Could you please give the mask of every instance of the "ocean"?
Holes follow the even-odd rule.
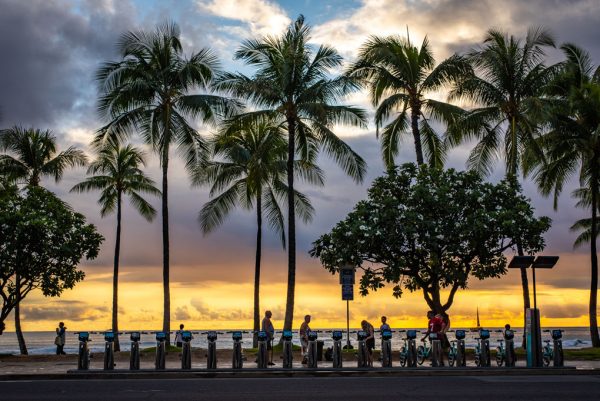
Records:
[[[29,354],[34,355],[54,354],[56,349],[54,344],[55,332],[25,332],[24,335]],[[571,349],[590,347],[591,343],[588,327],[566,327],[563,336],[563,347]],[[20,354],[15,332],[5,332],[0,338],[0,354]],[[72,332],[67,332],[65,349],[66,353],[77,353],[78,347],[77,335]],[[103,335],[98,333],[93,333],[89,345],[93,352],[103,352]],[[217,341],[217,349],[231,349],[233,342],[229,333],[221,333]],[[141,337],[140,348],[146,348],[155,346],[155,339],[152,333],[144,333]],[[205,335],[196,333],[192,342],[194,348],[206,348],[207,343]],[[397,351],[402,345],[402,338],[405,333],[394,333],[392,340],[392,348]],[[331,346],[332,342],[330,333],[320,332],[319,339],[324,341],[325,348]],[[467,332],[466,344],[467,348],[473,348],[476,343],[475,339],[476,333]],[[126,351],[130,349],[129,335],[121,335],[121,350]],[[243,347],[249,349],[252,345],[252,334],[244,332]],[[496,347],[496,340],[501,338],[501,333],[497,333],[490,329],[492,337],[490,343],[491,348]],[[520,347],[522,332],[518,332],[515,336],[515,345]],[[356,347],[356,334],[351,334],[351,343]],[[296,332],[292,343],[301,345]],[[542,340],[550,338],[548,333],[543,333]],[[453,333],[449,333],[449,338],[453,339]],[[331,329],[323,329],[320,331],[327,331]],[[345,335],[343,341],[345,345]]]

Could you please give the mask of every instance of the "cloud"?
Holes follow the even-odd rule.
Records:
[[[29,305],[22,307],[23,319],[28,321],[43,320],[71,321],[75,322],[90,321],[105,319],[110,312],[109,308],[105,306],[93,306],[81,301],[62,300],[58,301],[47,302],[43,304]]]
[[[4,124],[19,124],[57,130],[59,135],[64,134],[60,128],[77,126],[81,129],[89,125],[97,126],[95,116],[95,87],[93,83],[94,72],[100,61],[112,57],[118,36],[125,28],[133,25],[132,17],[134,10],[128,1],[77,2],[67,1],[28,1],[8,0],[3,2],[0,18],[0,47],[2,54],[0,81],[0,106],[2,110]]]
[[[347,57],[351,58],[355,57],[358,49],[368,36],[373,35],[385,36],[394,34],[405,36],[408,26],[411,40],[418,45],[427,34],[431,42],[436,58],[440,61],[455,52],[468,49],[482,40],[486,31],[491,28],[497,28],[522,37],[530,26],[545,26],[552,29],[559,36],[559,41],[574,41],[589,49],[597,58],[600,54],[600,46],[595,38],[600,17],[600,3],[590,0],[578,0],[567,3],[554,1],[550,7],[547,0],[526,1],[512,0],[500,2],[489,0],[429,0],[425,1],[363,0],[361,6],[348,12],[341,11],[333,18],[315,27],[313,40],[318,43],[327,43],[333,45]]]
[[[286,13],[278,4],[264,0],[198,0],[197,4],[201,11],[205,11],[222,18],[243,22],[249,29],[252,36],[274,35],[280,33],[289,25],[290,21]],[[250,36],[248,35],[243,35],[244,31],[234,26],[235,27],[227,27],[231,33],[241,36]]]

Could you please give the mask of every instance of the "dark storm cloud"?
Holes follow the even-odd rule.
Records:
[[[0,66],[0,106],[3,111],[3,125],[14,124],[56,129],[58,125],[74,123],[82,124],[95,122],[95,89],[93,83],[93,75],[100,62],[114,57],[116,41],[120,32],[133,26],[132,16],[133,10],[128,1],[91,1],[77,2],[73,1],[41,0],[24,1],[16,0],[2,0],[0,16],[0,48],[3,54]],[[119,9],[111,10],[112,5]]]

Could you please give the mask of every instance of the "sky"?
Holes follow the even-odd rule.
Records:
[[[405,35],[408,28],[412,42],[420,43],[427,34],[438,62],[457,52],[463,52],[481,43],[487,29],[494,28],[522,37],[530,26],[544,26],[552,31],[558,43],[573,42],[588,50],[596,64],[600,63],[600,2],[595,0],[565,1],[553,0],[507,1],[477,0],[298,0],[275,1],[261,0],[0,0],[0,127],[18,125],[52,130],[59,139],[60,149],[73,145],[89,152],[88,143],[103,122],[95,112],[97,93],[93,75],[102,62],[117,60],[116,43],[124,31],[152,28],[168,19],[180,24],[184,51],[188,54],[208,46],[216,52],[225,70],[253,73],[232,57],[243,39],[280,33],[301,13],[312,28],[311,43],[332,45],[351,63],[359,47],[370,35]],[[192,188],[180,161],[175,157],[170,169],[171,298],[173,326],[183,321],[191,328],[251,328],[256,219],[251,211],[235,211],[217,231],[203,237],[197,222],[198,211],[209,198],[206,188]],[[305,314],[313,314],[313,327],[345,327],[345,306],[337,280],[307,255],[312,242],[342,219],[364,197],[372,180],[384,172],[372,122],[367,129],[336,127],[336,131],[369,163],[365,182],[358,186],[329,159],[319,160],[326,173],[326,185],[321,188],[301,187],[316,208],[314,222],[297,226],[298,256],[295,321],[297,327]],[[58,185],[48,178],[41,183],[85,215],[106,238],[98,259],[81,263],[87,279],[58,298],[44,298],[41,294],[31,293],[22,305],[23,330],[52,330],[60,319],[71,329],[109,329],[110,323],[115,216],[100,218],[97,193],[71,194],[68,189],[85,177],[85,169],[69,171]],[[586,215],[575,207],[569,195],[578,183],[570,182],[554,211],[552,200],[542,197],[527,178],[522,185],[538,214],[553,218],[544,254],[561,256],[555,270],[538,273],[538,301],[545,326],[586,326],[589,291],[589,250],[572,248],[575,235],[568,230],[572,223]],[[162,324],[162,254],[160,218],[149,224],[126,205],[123,218],[120,288],[120,326],[124,329],[159,329]],[[522,318],[522,298],[518,272],[510,272],[502,278],[480,282],[472,279],[468,290],[459,292],[450,311],[454,325],[474,326],[477,306],[484,326],[499,326],[509,322],[518,325]],[[365,318],[374,322],[386,314],[393,327],[424,327],[427,307],[420,293],[406,294],[400,299],[393,298],[389,287],[363,298],[356,294],[350,306],[352,327]],[[287,276],[287,256],[274,234],[265,231],[260,309],[271,309],[276,327],[283,325]],[[463,170],[472,143],[450,152],[447,166]],[[355,93],[344,102],[364,107],[372,116],[373,109],[366,93]],[[397,163],[414,162],[414,150],[410,141],[403,142]],[[159,182],[160,172],[156,158],[148,148],[147,173]],[[499,159],[490,181],[502,178],[503,166]],[[548,51],[548,64],[562,59],[559,50]],[[209,136],[214,129],[197,125],[202,134]],[[159,199],[151,199],[158,210]],[[10,318],[6,329],[14,329]]]

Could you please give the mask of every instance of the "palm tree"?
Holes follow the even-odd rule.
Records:
[[[207,184],[211,186],[210,194],[213,198],[202,209],[199,215],[199,221],[205,234],[210,232],[223,223],[227,215],[238,205],[246,209],[256,208],[257,227],[254,288],[254,347],[258,346],[256,333],[260,328],[260,281],[263,213],[271,229],[278,233],[285,249],[284,216],[280,205],[287,198],[288,188],[286,182],[287,143],[285,133],[281,127],[267,121],[263,121],[244,126],[234,125],[222,131],[214,140],[214,160],[201,167],[194,181],[199,184]],[[313,184],[323,185],[323,172],[311,162],[298,160],[294,164],[295,174]],[[311,221],[314,210],[307,197],[295,190],[295,211],[305,223]]]
[[[99,152],[98,158],[90,164],[87,174],[92,176],[74,186],[70,191],[79,193],[98,190],[102,192],[98,202],[101,206],[101,217],[105,216],[117,210],[117,223],[114,262],[113,284],[112,331],[118,334],[118,282],[122,219],[122,201],[124,196],[128,196],[133,207],[148,221],[153,220],[157,211],[140,194],[145,193],[158,196],[161,192],[154,187],[155,183],[143,173],[140,167],[145,165],[143,152],[129,145],[122,147],[117,144],[109,144]],[[114,346],[115,351],[121,351],[117,335]]]
[[[592,65],[590,54],[573,44],[566,44],[561,47],[566,56],[566,61],[561,64],[561,75],[550,85],[549,93],[557,98],[556,106],[548,114],[550,130],[539,138],[538,142],[546,154],[546,160],[533,165],[534,177],[544,195],[554,194],[554,208],[566,182],[575,174],[579,179],[581,188],[573,193],[579,199],[578,206],[591,210],[591,219],[578,222],[574,227],[586,230],[575,244],[590,241],[591,267],[591,282],[589,308],[589,318],[591,339],[593,347],[600,347],[597,318],[598,261],[597,250],[598,224],[598,214],[600,207],[600,67],[596,68]]]
[[[78,166],[84,166],[87,161],[85,154],[71,145],[67,150],[57,153],[56,138],[48,129],[44,131],[32,128],[26,129],[16,126],[8,129],[0,130],[0,151],[11,153],[0,155],[0,173],[10,179],[26,185],[39,186],[41,178],[46,176],[53,177],[56,183],[60,181],[66,169]]]
[[[377,107],[375,117],[378,138],[380,128],[393,116],[392,120],[384,126],[381,135],[381,147],[384,162],[388,168],[394,167],[394,159],[399,151],[399,144],[402,138],[412,133],[418,165],[424,163],[424,152],[430,165],[442,167],[445,157],[445,145],[430,124],[432,120],[450,122],[462,111],[459,107],[426,97],[427,93],[439,91],[446,85],[471,72],[471,67],[462,56],[454,55],[435,66],[435,61],[426,36],[419,49],[408,40],[397,36],[382,37],[372,36],[360,49],[357,61],[348,69],[347,76],[357,79],[368,87],[372,104]]]
[[[205,155],[206,147],[204,140],[190,123],[189,118],[199,118],[204,123],[215,123],[218,114],[237,104],[222,97],[209,92],[211,81],[219,70],[219,62],[211,50],[204,49],[186,58],[183,52],[178,25],[170,23],[158,27],[152,32],[126,32],[119,43],[121,61],[105,63],[98,71],[96,76],[101,94],[98,107],[100,114],[110,122],[100,129],[94,143],[100,146],[109,139],[118,142],[123,141],[135,130],[147,144],[151,145],[159,157],[162,170],[162,228],[163,250],[163,280],[164,300],[163,331],[170,333],[170,267],[168,190],[168,171],[170,150],[176,147],[185,160],[186,169],[191,171]],[[204,90],[204,94],[191,94],[194,89]]]
[[[225,73],[217,87],[230,91],[239,98],[247,99],[256,107],[255,111],[236,116],[238,121],[269,119],[275,121],[287,130],[288,140],[287,169],[288,205],[288,280],[284,329],[288,330],[292,328],[295,290],[296,258],[294,168],[297,153],[302,161],[322,150],[330,156],[357,182],[363,181],[366,166],[364,160],[333,132],[333,125],[340,123],[365,127],[365,112],[359,108],[337,104],[344,96],[359,88],[354,82],[346,77],[331,77],[331,70],[341,66],[342,59],[335,49],[323,45],[315,49],[307,44],[310,38],[310,28],[304,24],[304,16],[299,16],[283,35],[276,37],[265,37],[245,41],[235,55],[235,59],[240,59],[257,70],[251,78],[239,73]]]
[[[10,153],[0,155],[0,175],[4,176],[10,181],[32,186],[39,186],[41,178],[47,176],[53,177],[56,182],[60,181],[65,170],[71,167],[82,166],[86,164],[86,158],[83,152],[71,146],[67,150],[57,153],[56,138],[48,129],[44,131],[32,128],[26,129],[15,126],[8,129],[0,130],[0,151]],[[22,356],[28,354],[26,344],[22,332],[20,320],[20,300],[18,300],[15,307],[15,328]],[[15,282],[19,283],[18,275]],[[16,294],[21,294],[17,289]]]
[[[592,234],[592,218],[584,218],[576,221],[570,228],[571,232],[580,233],[574,242],[573,247],[578,248],[586,244],[591,242]],[[576,207],[587,209],[591,209],[592,200],[589,188],[578,188],[572,192],[572,197],[580,200],[576,203]],[[596,240],[598,236],[598,230],[595,231]],[[596,207],[600,208],[600,204]]]
[[[461,99],[474,103],[476,107],[466,113],[451,125],[446,140],[452,146],[474,139],[479,141],[469,156],[467,166],[483,174],[490,174],[495,160],[501,153],[505,160],[506,176],[516,183],[523,154],[528,151],[543,159],[543,154],[534,140],[540,126],[539,118],[549,103],[544,98],[544,89],[556,72],[556,66],[548,67],[544,66],[545,48],[555,46],[553,38],[549,32],[541,28],[531,28],[528,32],[524,43],[519,39],[496,30],[489,30],[482,46],[472,51],[466,56],[475,69],[475,73],[460,80],[450,93],[449,98],[454,100]],[[530,307],[528,281],[526,269],[521,268],[521,276],[524,306],[524,310]],[[522,247],[518,244],[517,249],[519,255],[523,255]]]

